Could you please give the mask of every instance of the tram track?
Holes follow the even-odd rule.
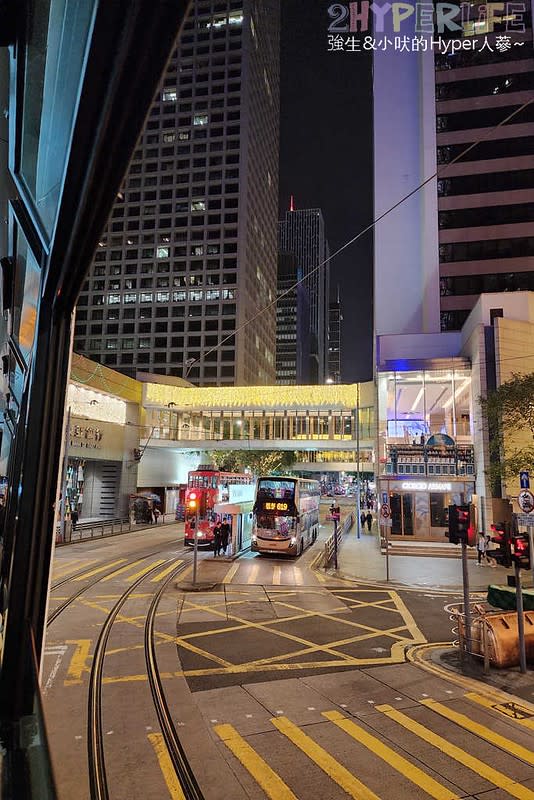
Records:
[[[113,626],[121,610],[138,587],[164,566],[159,564],[132,583],[117,601],[107,616],[95,646],[89,681],[87,727],[88,764],[91,800],[109,800],[109,794],[104,743],[102,690],[106,649]],[[154,593],[145,622],[144,633],[145,660],[148,680],[156,713],[161,726],[163,736],[178,779],[182,787],[186,800],[203,800],[203,796],[197,783],[177,734],[165,696],[157,664],[155,649],[154,624],[158,606],[168,585],[182,572],[189,567],[189,563],[177,565]],[[170,564],[176,559],[170,558],[166,563]]]
[[[98,584],[102,580],[111,576],[116,572],[134,564],[143,559],[159,555],[169,548],[163,548],[149,553],[137,554],[130,560],[115,566],[107,572],[100,574],[88,583],[83,585],[80,589],[64,601],[52,612],[48,616],[46,625],[48,627],[80,596]],[[66,584],[81,577],[89,570],[86,568],[69,576],[50,587],[52,592]],[[186,555],[190,552],[186,548],[176,557],[181,557]],[[91,566],[91,570],[99,568]]]
[[[157,663],[154,627],[158,606],[167,587],[177,574],[178,569],[171,574],[154,595],[146,617],[144,639],[146,667],[153,700],[163,736],[179,782],[186,800],[205,800],[192,770],[188,759],[175,728],[165,695]]]

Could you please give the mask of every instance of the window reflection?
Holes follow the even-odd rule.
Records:
[[[33,15],[26,55],[25,93],[23,101],[22,132],[21,174],[33,198],[42,222],[48,233],[52,233],[58,209],[65,166],[67,161],[73,121],[77,107],[77,100],[84,69],[86,45],[89,37],[95,4],[94,0],[36,0],[33,4]]]

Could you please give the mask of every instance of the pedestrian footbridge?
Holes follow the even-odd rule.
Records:
[[[318,386],[197,387],[144,383],[142,406],[145,413],[145,423],[142,429],[141,446],[153,457],[166,451],[249,450],[288,450],[296,452],[293,468],[311,471],[360,471],[374,472],[374,454],[376,430],[374,383],[359,384],[342,384]]]

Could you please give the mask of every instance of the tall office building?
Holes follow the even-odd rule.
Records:
[[[329,292],[329,265],[327,261],[329,253],[323,216],[320,209],[311,209],[293,210],[293,205],[279,225],[279,248],[281,253],[291,253],[296,257],[297,265],[302,271],[305,286],[309,294],[310,312],[310,345],[312,365],[310,379],[311,383],[323,383],[327,376],[328,356],[328,314]]]
[[[280,384],[307,384],[311,383],[312,365],[310,343],[310,314],[309,293],[302,279],[303,275],[302,270],[298,265],[296,257],[292,254],[280,253],[278,263],[277,301],[276,354],[276,382]]]
[[[332,300],[329,305],[329,319],[328,328],[329,332],[328,347],[328,380],[334,383],[341,383],[341,324],[343,320],[339,287],[338,285],[335,300]]]
[[[185,377],[200,385],[273,383],[275,375],[275,306],[253,319],[276,298],[279,106],[279,6],[277,1],[245,0],[194,0],[177,50],[171,60],[147,121],[78,303],[74,347],[80,352],[131,375],[138,370]]]
[[[526,34],[514,33],[510,42],[523,41],[522,47],[514,44],[503,52],[485,50],[474,56],[468,52],[454,56],[437,55],[435,60],[437,133],[438,199],[441,330],[459,330],[481,293],[534,289],[534,104],[528,105],[506,124],[496,128],[502,121],[534,97],[534,56],[530,15]],[[480,139],[484,139],[453,165],[446,166],[471,144]]]
[[[534,55],[532,43],[532,16],[530,10],[523,15],[526,31],[506,31],[506,21],[495,24],[493,32],[484,21],[485,6],[469,5],[470,20],[458,37],[476,33],[477,48],[449,53],[378,51],[373,54],[374,96],[374,175],[375,219],[406,197],[402,203],[377,224],[375,232],[375,329],[377,334],[458,332],[481,293],[533,289],[534,239],[531,229],[534,218],[534,107],[532,103],[514,114],[534,96]],[[471,145],[475,145],[455,163],[450,163]],[[498,36],[506,42],[498,48]]]

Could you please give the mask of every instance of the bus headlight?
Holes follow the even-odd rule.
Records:
[[[251,539],[252,543],[256,544],[257,542],[257,537],[256,535],[252,535]]]
[[[292,538],[291,536],[290,545],[292,546],[296,544],[296,540],[297,541],[295,536],[293,536]]]

